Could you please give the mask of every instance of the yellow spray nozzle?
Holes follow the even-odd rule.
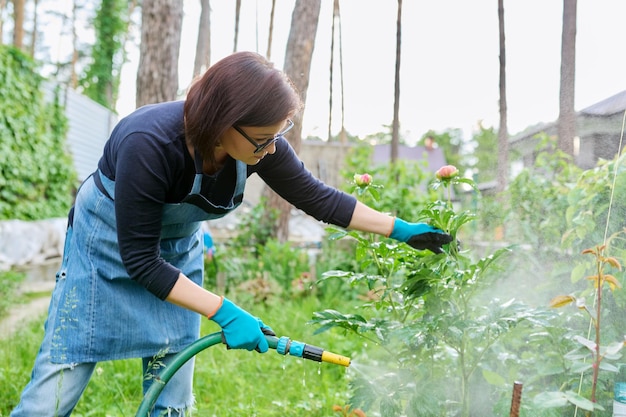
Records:
[[[327,351],[321,348],[296,341],[284,336],[279,339],[274,337],[270,338],[268,335],[268,341],[270,342],[270,346],[276,349],[279,354],[286,355],[287,354],[298,357],[319,362],[325,362],[348,367],[350,364],[350,358]]]
[[[349,367],[351,361],[350,358],[345,356],[326,351],[322,352],[321,361],[326,362],[347,367]]]

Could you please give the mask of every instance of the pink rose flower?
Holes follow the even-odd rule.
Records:
[[[437,179],[442,180],[448,180],[453,178],[458,175],[459,171],[458,170],[455,166],[451,165],[446,165],[437,170],[436,174],[435,174]]]
[[[357,186],[364,187],[370,184],[371,184],[372,178],[370,174],[365,173],[363,174],[355,174],[353,178]]]

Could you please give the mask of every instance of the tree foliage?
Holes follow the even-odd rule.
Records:
[[[102,0],[100,7],[94,19],[94,26],[96,33],[96,40],[92,50],[92,61],[86,71],[81,83],[84,89],[84,94],[111,110],[115,107],[116,100],[120,79],[120,72],[123,61],[123,40],[127,30],[126,18],[125,14],[127,10],[126,6],[128,2],[124,0]]]
[[[448,164],[456,166],[460,172],[465,172],[467,168],[463,146],[463,133],[461,129],[448,129],[440,133],[433,130],[430,130],[423,135],[418,144],[423,144],[427,138],[433,139],[435,144],[443,150],[446,161]]]
[[[67,129],[67,120],[57,98],[52,102],[45,100],[42,91],[42,77],[36,73],[34,61],[16,49],[9,47],[0,47],[0,84],[2,100],[0,107],[0,219],[25,219],[29,220],[65,216],[72,202],[72,190],[75,184],[76,176],[71,159],[65,145],[65,140]]]
[[[486,128],[480,123],[478,131],[474,133],[473,140],[475,147],[473,154],[475,161],[470,165],[475,173],[477,174],[476,179],[477,183],[492,181],[496,179],[497,173],[497,153],[493,151],[498,147],[497,133],[493,127]]]

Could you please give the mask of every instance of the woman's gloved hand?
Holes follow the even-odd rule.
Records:
[[[438,255],[443,252],[442,246],[449,243],[453,240],[451,236],[440,229],[431,226],[425,223],[409,223],[399,218],[395,218],[393,228],[389,237],[399,241],[404,242],[416,249],[421,250],[427,249]]]
[[[257,350],[261,353],[266,352],[269,347],[265,335],[275,335],[273,331],[258,318],[253,316],[230,301],[226,298],[222,297],[222,303],[217,312],[208,318],[216,322],[222,328],[223,336],[228,347],[235,349]]]

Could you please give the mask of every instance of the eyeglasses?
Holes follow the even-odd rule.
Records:
[[[232,127],[238,132],[255,147],[254,154],[256,154],[262,151],[274,143],[283,136],[290,130],[294,127],[293,121],[287,118],[288,126],[284,130],[278,133],[272,138],[263,143],[260,144],[255,140],[249,137],[241,128],[237,126]]]

